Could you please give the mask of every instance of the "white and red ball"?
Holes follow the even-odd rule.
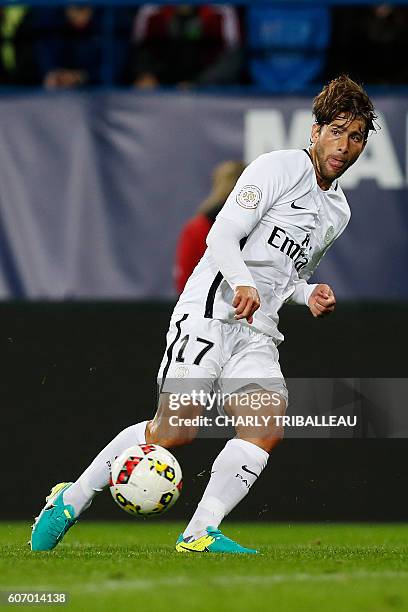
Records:
[[[167,450],[157,445],[151,444],[143,444],[130,447],[120,454],[113,462],[111,474],[110,491],[115,501],[121,509],[132,515],[144,517],[161,514],[169,509],[179,497],[182,486],[182,472],[179,464],[173,455]]]

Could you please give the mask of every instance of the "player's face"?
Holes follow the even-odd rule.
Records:
[[[333,181],[342,175],[358,158],[364,149],[365,143],[365,121],[357,118],[350,122],[349,116],[342,114],[337,117],[332,123],[321,126],[317,125],[313,125],[311,138],[312,142],[311,152],[319,186],[323,189],[328,189]]]

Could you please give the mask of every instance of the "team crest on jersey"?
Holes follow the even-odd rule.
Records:
[[[237,203],[242,207],[248,209],[256,209],[262,197],[262,193],[260,189],[256,186],[252,185],[248,185],[243,187],[237,195],[236,198]]]
[[[326,232],[324,240],[325,244],[328,244],[333,240],[335,231],[333,226],[329,226],[329,227]]]

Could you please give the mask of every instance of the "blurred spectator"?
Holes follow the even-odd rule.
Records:
[[[128,7],[94,7],[83,5],[70,5],[62,9],[49,8],[36,10],[39,39],[37,47],[38,60],[44,84],[49,89],[77,87],[87,85],[110,85],[124,82],[124,70],[128,54],[130,33],[134,10]]]
[[[191,85],[223,85],[239,82],[243,64],[239,18],[235,8],[225,5],[212,6],[206,5],[199,6],[185,5],[160,7],[152,5],[146,5],[140,9],[135,19],[132,50],[130,55],[129,68],[130,80],[139,88],[153,88],[159,85],[179,85],[187,87]]]
[[[32,19],[32,9],[21,5],[17,5],[10,7],[0,7],[0,84],[5,85],[24,85],[33,86],[39,84],[39,73],[34,58],[34,35]]]
[[[181,294],[189,277],[206,250],[206,237],[216,217],[245,167],[242,162],[232,161],[225,161],[215,168],[212,179],[212,188],[209,194],[199,207],[196,215],[187,222],[182,230],[177,244],[175,268],[174,273],[176,289]]]
[[[330,76],[343,72],[347,72],[355,78],[370,84],[403,84],[408,82],[408,67],[403,58],[407,56],[408,46],[408,8],[404,6],[394,6],[390,4],[382,4],[377,6],[361,7],[337,7],[333,9],[333,32],[328,72]]]
[[[41,9],[41,23],[39,27],[43,34],[41,39],[38,43],[38,58],[44,84],[48,89],[68,88],[77,87],[83,85],[93,85],[101,83],[102,57],[102,45],[101,10],[82,5],[78,6],[73,5],[60,9]]]

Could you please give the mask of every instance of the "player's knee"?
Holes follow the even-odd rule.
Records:
[[[157,444],[165,448],[174,448],[189,444],[196,438],[198,431],[198,427],[167,427],[162,424],[164,423],[158,423],[153,420],[149,422],[146,432],[146,441],[149,443]]]

